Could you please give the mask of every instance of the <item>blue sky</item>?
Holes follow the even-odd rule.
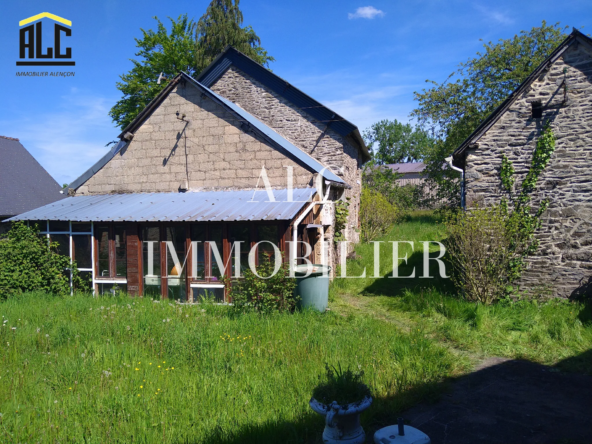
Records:
[[[242,0],[241,5],[246,25],[251,25],[261,38],[263,47],[277,60],[271,66],[274,72],[353,122],[362,130],[374,122],[385,118],[406,121],[414,106],[413,92],[424,88],[426,79],[442,81],[463,61],[475,55],[485,41],[509,38],[521,30],[540,25],[542,20],[581,28],[586,33],[592,32],[592,5],[589,0],[555,1],[539,0],[485,1],[435,0],[391,1],[314,1]],[[120,95],[115,86],[119,75],[130,69],[135,50],[134,37],[140,37],[140,28],[149,29],[155,26],[154,16],[164,19],[186,13],[197,20],[206,10],[209,0],[143,1],[119,1],[115,0],[75,1],[30,0],[26,2],[6,2],[2,7],[2,44],[0,48],[0,70],[2,105],[0,109],[0,135],[17,137],[60,184],[73,181],[107,151],[104,144],[116,138],[118,131],[107,114]],[[74,78],[26,78],[16,76],[17,70],[19,20],[47,11],[72,21],[72,36],[68,38],[76,64]]]

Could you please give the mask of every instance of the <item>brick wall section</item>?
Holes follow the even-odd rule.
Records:
[[[189,173],[189,189],[194,190],[216,190],[251,189],[255,187],[264,164],[271,184],[275,188],[286,188],[287,166],[294,166],[294,186],[302,188],[313,185],[313,173],[300,166],[253,133],[247,133],[241,129],[241,122],[221,106],[201,94],[195,86],[179,84],[139,128],[126,150],[114,158],[76,191],[78,195],[93,194],[143,192],[176,192],[186,179],[186,161]],[[189,123],[176,119],[177,110],[181,114],[185,113]]]
[[[584,290],[591,291],[592,283],[592,49],[583,43],[577,46],[573,45],[539,78],[523,96],[518,98],[510,108],[478,141],[478,148],[469,150],[466,159],[466,185],[468,206],[493,204],[498,202],[502,196],[499,176],[502,152],[514,162],[519,184],[527,171],[534,147],[545,121],[549,121],[556,137],[556,150],[547,168],[539,180],[538,191],[534,205],[544,198],[550,199],[550,207],[543,216],[543,226],[539,235],[541,244],[536,256],[529,259],[529,266],[520,284],[534,292],[545,287],[552,290],[556,296],[567,297],[574,296]],[[542,100],[544,108],[543,118],[536,119],[531,116],[531,102]],[[567,71],[568,101],[565,105],[563,87],[564,67]]]
[[[354,243],[359,241],[358,225],[359,215],[359,200],[361,193],[361,156],[352,137],[345,138],[326,126],[328,122],[317,122],[304,110],[298,108],[265,86],[237,68],[231,67],[211,86],[212,90],[240,106],[279,133],[288,140],[326,166],[331,167],[332,171],[344,179],[353,189],[345,191],[345,196],[350,198],[350,208],[346,238]],[[326,235],[332,240],[332,231]]]

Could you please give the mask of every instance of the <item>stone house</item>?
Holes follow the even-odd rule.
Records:
[[[47,204],[63,199],[64,195],[60,193],[61,187],[37,161],[20,142],[18,138],[0,136],[0,221]],[[0,224],[0,235],[9,229],[9,224]]]
[[[535,206],[543,199],[550,199],[549,209],[543,214],[543,225],[538,236],[541,245],[535,256],[531,257],[521,282],[522,286],[534,292],[549,290],[556,296],[577,297],[592,293],[592,40],[575,29],[547,58],[473,133],[453,154],[453,163],[464,170],[466,207],[498,203],[503,196],[500,179],[501,158],[503,153],[513,162],[519,184],[525,176],[538,138],[545,124],[549,123],[556,138],[556,148],[551,160],[539,181],[533,202]]]
[[[304,257],[312,262],[334,265],[336,256],[333,240],[335,232],[334,202],[349,197],[349,214],[344,227],[338,227],[352,243],[358,242],[358,215],[361,190],[361,166],[370,157],[357,127],[233,48],[227,48],[196,80],[183,73],[168,81],[166,86],[119,136],[120,141],[98,162],[69,186],[67,200],[12,218],[40,222],[47,236],[69,244],[71,256],[100,294],[120,287],[135,295],[149,294],[190,301],[207,291],[221,301],[226,299],[226,289],[221,282],[221,275],[234,275],[245,268],[251,247],[257,264],[266,253],[279,258],[271,244],[276,245],[285,260],[302,263]],[[306,251],[305,242],[311,245],[311,251]],[[240,250],[235,242],[243,242]]]

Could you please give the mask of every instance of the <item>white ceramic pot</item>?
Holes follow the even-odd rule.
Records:
[[[362,400],[355,403],[340,405],[335,402],[329,405],[324,404],[312,398],[309,403],[310,407],[317,413],[326,417],[326,425],[323,434],[323,443],[328,444],[363,444],[365,441],[365,433],[360,424],[360,414],[370,406],[372,402],[372,397],[366,397]]]

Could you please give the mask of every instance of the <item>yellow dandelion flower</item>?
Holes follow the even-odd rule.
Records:
[[[174,370],[174,367],[170,368],[173,370]]]
[[[135,368],[136,371],[140,370],[138,369],[140,368]]]
[[[136,396],[140,397],[142,395],[139,394]]]
[[[152,365],[152,363],[149,363],[149,365]]]
[[[162,366],[158,365],[158,369],[159,368]]]
[[[71,386],[69,389],[70,390],[72,390]]]
[[[163,364],[167,362],[165,361],[163,361]]]
[[[143,386],[140,386],[141,389],[143,389]]]

